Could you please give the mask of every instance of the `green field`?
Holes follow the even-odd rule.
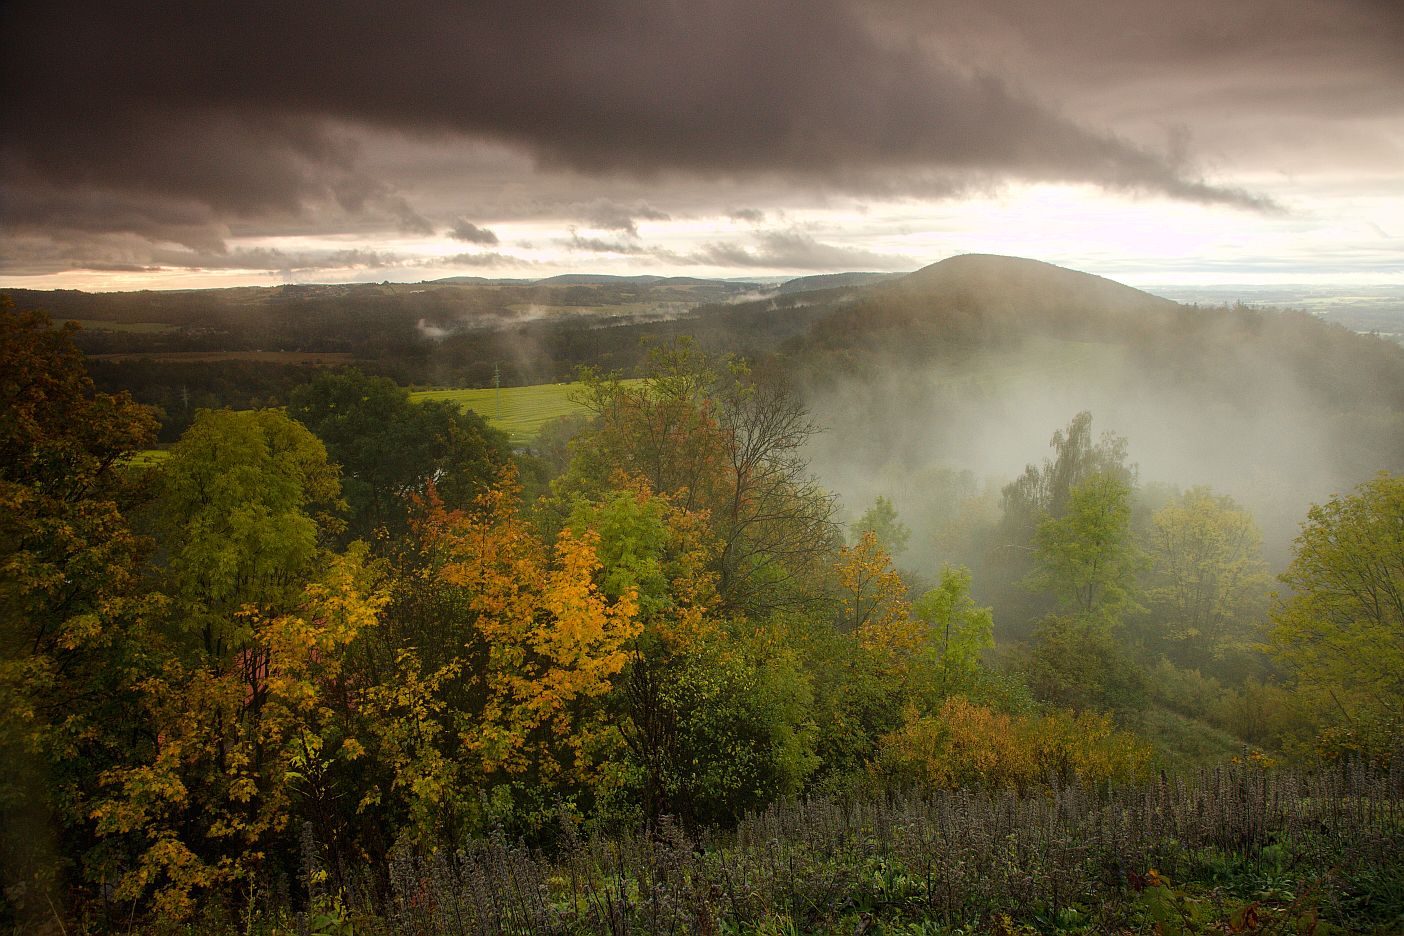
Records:
[[[528,443],[535,439],[544,424],[554,418],[584,411],[584,407],[571,398],[584,387],[580,382],[571,382],[495,389],[450,389],[415,391],[410,395],[414,401],[437,400],[454,402],[485,417],[491,425],[506,432],[514,444]]]
[[[148,449],[136,452],[125,460],[126,464],[134,467],[145,468],[150,468],[160,464],[169,457],[169,449]]]

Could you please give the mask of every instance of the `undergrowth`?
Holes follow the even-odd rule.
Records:
[[[310,851],[301,911],[259,901],[197,929],[268,934],[474,934],[550,936],[569,934],[905,934],[909,936],[1147,933],[1175,936],[1199,933],[1390,933],[1404,930],[1404,770],[1386,774],[1353,768],[1310,774],[1242,765],[1121,790],[1055,789],[1027,795],[966,791],[828,799],[774,805],[727,832],[690,832],[671,822],[627,835],[585,835],[567,820],[555,852],[547,856],[500,836],[455,850],[396,849],[387,867],[339,869],[335,890]]]

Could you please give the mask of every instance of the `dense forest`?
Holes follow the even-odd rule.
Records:
[[[592,310],[467,328],[457,313],[382,315],[344,295],[285,288],[298,313],[212,314],[238,296],[125,300],[124,321],[171,327],[110,332],[57,324],[26,295],[0,309],[0,923],[17,932],[550,933],[1398,932],[1404,910],[1404,348],[1299,314],[1183,307],[1112,283],[1027,261],[965,256],[904,277],[817,282],[760,298],[676,281],[505,285]],[[557,421],[526,448],[449,403],[411,403],[407,384],[479,382],[495,370],[518,382],[580,377],[583,416]],[[327,364],[239,359],[253,351],[348,354]],[[58,318],[98,319],[95,302],[73,296],[48,304]],[[224,361],[163,359],[187,351],[234,355]],[[132,458],[166,439],[165,459]]]

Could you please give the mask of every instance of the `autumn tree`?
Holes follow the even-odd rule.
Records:
[[[1349,493],[1312,507],[1296,541],[1294,559],[1280,580],[1291,590],[1272,610],[1271,654],[1288,669],[1297,688],[1312,703],[1328,730],[1338,736],[1339,747],[1382,757],[1397,742],[1404,709],[1404,477],[1382,473]]]
[[[131,688],[149,729],[124,762],[101,773],[105,794],[95,800],[91,813],[98,834],[131,858],[101,869],[116,899],[138,906],[148,897],[156,914],[175,920],[189,919],[201,905],[228,902],[236,886],[246,890],[289,870],[275,859],[290,853],[302,820],[333,842],[342,830],[332,814],[339,779],[354,773],[366,750],[345,717],[355,705],[345,666],[348,646],[376,626],[385,598],[359,547],[346,555],[330,557],[283,607],[245,605],[235,616],[244,630],[226,659],[174,652]]]
[[[337,677],[339,654],[360,630],[372,623],[381,600],[373,596],[359,553],[338,558],[325,547],[340,525],[329,512],[340,507],[338,477],[318,439],[279,410],[202,412],[161,466],[150,522],[163,548],[157,578],[168,599],[159,618],[164,655],[128,688],[145,724],[127,758],[100,775],[106,791],[91,810],[98,834],[133,858],[104,873],[116,877],[119,898],[135,902],[151,894],[157,911],[179,919],[191,914],[200,895],[228,896],[228,887],[253,875],[292,821],[292,778],[305,775],[307,757],[355,757],[356,746],[328,745],[322,734],[320,696]]]
[[[563,529],[553,542],[539,538],[535,526],[521,514],[515,477],[509,472],[468,509],[450,510],[433,501],[418,530],[423,559],[402,571],[380,640],[363,666],[377,674],[361,711],[375,768],[360,795],[363,806],[397,821],[404,833],[422,842],[458,841],[497,820],[527,832],[554,820],[558,798],[573,801],[600,786],[603,764],[616,745],[617,732],[604,716],[603,701],[628,661],[627,644],[639,634],[637,589],[628,585],[608,595],[595,580],[601,568],[598,533]]]
[[[741,361],[716,361],[684,343],[653,351],[646,376],[635,382],[585,372],[583,402],[596,418],[595,428],[574,440],[572,468],[556,487],[564,494],[594,496],[613,487],[613,476],[620,470],[686,510],[705,511],[720,547],[713,564],[721,601],[729,610],[763,612],[811,600],[815,577],[821,575],[836,537],[832,500],[809,473],[801,450],[816,430],[795,394],[776,379],[755,379]]]
[[[145,549],[123,515],[141,495],[136,473],[127,471],[125,458],[155,440],[155,417],[127,396],[96,393],[73,341],[77,325],[54,326],[42,312],[16,312],[9,300],[0,300],[0,869],[0,880],[10,912],[24,925],[65,905],[68,880],[59,880],[60,855],[77,856],[92,845],[85,814],[95,771],[122,755],[122,732],[134,726],[122,685],[128,666],[140,667],[146,641],[140,622],[145,605],[137,572]]]
[[[934,713],[922,716],[913,708],[906,711],[903,726],[882,738],[872,771],[889,785],[927,790],[965,788],[1001,789],[1024,792],[1053,783],[1094,787],[1112,782],[1129,783],[1146,777],[1151,758],[1149,746],[1132,734],[1115,728],[1110,716],[1057,710],[1044,713],[1011,714],[973,703],[961,696],[952,696]]]

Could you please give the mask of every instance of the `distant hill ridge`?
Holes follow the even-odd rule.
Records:
[[[1106,278],[1031,259],[985,254],[966,254],[946,258],[885,285],[885,289],[896,293],[919,294],[930,300],[979,300],[983,305],[1017,307],[1029,313],[1065,310],[1074,306],[1081,312],[1148,310],[1164,312],[1177,308],[1178,304]]]

